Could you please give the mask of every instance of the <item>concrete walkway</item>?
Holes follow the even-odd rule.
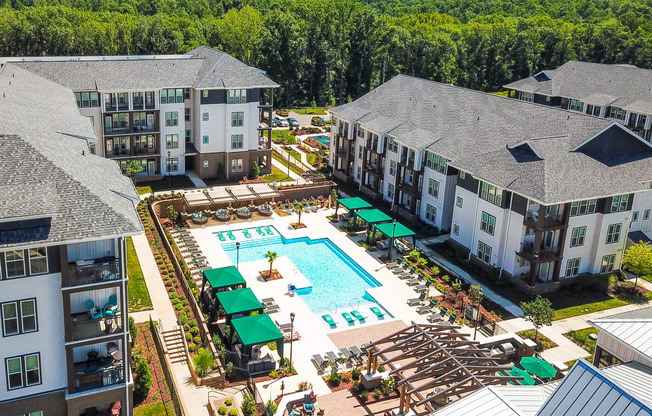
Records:
[[[290,168],[289,173],[290,178],[294,180],[297,184],[305,184],[306,182],[304,178],[294,172],[293,172]],[[287,174],[288,172],[288,167],[279,161],[273,158],[272,159],[272,163],[274,167],[278,168],[282,172]]]
[[[479,285],[482,289],[485,296],[508,311],[513,315],[517,317],[522,316],[522,310],[512,302],[498,294],[481,282],[474,278],[468,273],[439,254],[431,249],[422,241],[417,241],[417,246],[437,262],[441,264],[446,268],[454,272],[474,285]]]
[[[193,183],[197,188],[206,188],[207,186],[203,180],[197,176],[196,172],[193,170],[186,170],[186,172],[185,172],[188,177]]]

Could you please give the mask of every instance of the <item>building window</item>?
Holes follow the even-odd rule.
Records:
[[[579,274],[579,270],[581,259],[582,258],[574,258],[568,260],[567,263],[565,277],[571,277],[576,276]]]
[[[440,183],[439,182],[432,179],[429,179],[428,188],[428,194],[436,198],[438,198],[439,188]]]
[[[96,147],[95,143],[88,143],[89,150],[91,154],[95,155],[96,153]]]
[[[356,175],[356,177],[359,181],[361,177],[362,168],[359,165],[357,168]]]
[[[3,303],[0,311],[2,316],[3,337],[25,333],[34,332],[38,330],[37,326],[36,303],[36,299],[27,299],[25,300]]]
[[[43,416],[43,412],[41,409],[40,411],[30,412],[31,413],[21,414],[17,416]]]
[[[570,216],[582,215],[595,213],[597,199],[589,199],[591,200],[576,201],[571,203]]]
[[[457,207],[462,208],[463,206],[463,198],[458,196],[456,199],[456,205]]]
[[[454,235],[458,235],[459,237],[459,226],[456,224],[454,224],[453,227],[453,233]]]
[[[25,276],[25,271],[24,250],[16,250],[14,251],[9,251],[5,253],[5,264],[6,266],[7,278],[12,278]]]
[[[202,96],[205,98],[209,97],[208,96],[208,90],[202,90]]]
[[[169,134],[167,135],[166,136],[166,147],[169,149],[175,149],[179,147],[178,134]]]
[[[431,152],[426,152],[426,161],[425,163],[426,167],[430,168],[440,173],[445,174],[447,167],[447,159]]]
[[[162,89],[161,92],[161,103],[183,103],[184,99],[184,89]]]
[[[228,104],[233,104],[246,103],[246,91],[248,90],[242,89],[238,89],[236,90],[229,90],[228,93]]]
[[[465,172],[461,171],[460,172],[460,179],[463,179],[461,180],[465,179]]]
[[[478,250],[477,255],[480,260],[488,264],[490,263],[492,251],[492,248],[481,241],[478,241]]]
[[[170,172],[176,172],[179,170],[178,163],[178,158],[174,157],[176,158],[166,158],[166,165],[169,173]]]
[[[625,110],[621,108],[617,107],[610,107],[609,110],[609,118],[613,118],[619,120],[625,120],[626,114]]]
[[[165,115],[165,125],[168,126],[178,126],[178,112],[166,112]]]
[[[481,184],[481,198],[496,205],[501,206],[502,204],[502,199],[503,191],[499,188],[486,182],[482,181]]]
[[[240,135],[232,135],[231,138],[231,148],[234,149],[242,149],[243,147],[243,135],[239,134]]]
[[[5,359],[6,362],[8,389],[11,390],[37,385],[41,383],[40,368],[40,357],[39,353],[24,355]]]
[[[614,268],[615,258],[615,254],[610,254],[612,255],[607,255],[602,257],[601,272],[602,273],[608,273],[612,272]]]
[[[208,160],[204,160],[203,162],[203,166],[204,168],[208,168],[209,164]]]
[[[426,204],[426,218],[427,220],[432,222],[436,222],[436,215],[437,211],[436,207],[431,206],[430,204]]]
[[[569,105],[568,109],[570,110],[577,111],[583,111],[584,105],[583,101],[572,99],[569,101]]]
[[[517,259],[517,263],[519,267],[529,267],[530,265],[529,261],[528,261],[517,255],[516,257]]]
[[[634,222],[638,221],[639,217],[639,211],[634,211],[632,215],[632,222]]]
[[[621,228],[621,224],[613,224],[608,226],[606,241],[606,244],[617,243],[619,240]]]
[[[43,248],[35,248],[29,249],[29,254],[30,274],[33,275],[39,274],[43,274],[48,272],[47,250],[44,246]]]
[[[531,102],[533,102],[534,96],[534,94],[529,92],[521,92],[521,94],[520,99],[524,101]]]
[[[202,120],[205,121],[209,121],[209,113],[205,112],[202,115]]]
[[[611,213],[616,212],[621,212],[626,210],[627,208],[629,196],[628,194],[624,194],[626,195],[621,195],[612,197],[611,209],[610,210]]]
[[[202,142],[204,144],[208,144],[209,142],[209,136],[205,135],[204,137],[203,135]]]
[[[644,220],[648,220],[650,217],[650,209],[648,209],[644,211],[643,221]]]
[[[396,161],[392,160],[390,160],[390,164],[389,173],[390,176],[396,176],[396,165],[397,167]]]
[[[398,149],[398,144],[395,139],[391,138],[393,137],[388,137],[388,150],[394,153],[397,153]]]
[[[233,159],[232,162],[232,172],[242,172],[243,170],[243,159]]]
[[[363,154],[363,147],[364,146],[360,145],[358,147],[358,158],[361,159]]]
[[[185,108],[184,110],[184,114],[185,122],[190,122],[191,120],[191,109],[189,108]]]
[[[495,229],[496,218],[493,216],[485,212],[482,212],[481,223],[481,230],[486,232],[491,235],[494,235]]]
[[[572,232],[571,237],[570,247],[575,247],[582,246],[584,243],[586,228],[584,225],[583,227],[579,227],[573,228]]]
[[[99,94],[96,92],[84,92],[80,93],[75,93],[75,97],[77,102],[78,107],[82,108],[91,107],[99,107]]]
[[[190,143],[192,141],[191,138],[191,130],[187,129],[184,131],[185,143]]]
[[[527,236],[532,235],[536,234],[535,233],[534,229],[530,228],[531,227],[526,226],[525,235]]]
[[[238,127],[243,126],[244,112],[232,112],[231,117],[231,123],[232,127]]]
[[[394,185],[390,183],[389,185],[388,183],[388,197],[393,200],[394,198],[395,189]]]

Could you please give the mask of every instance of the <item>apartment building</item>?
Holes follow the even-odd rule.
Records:
[[[73,91],[18,66],[9,66],[0,72],[0,227],[0,416],[75,416],[113,411],[122,416],[131,416],[133,407],[128,316],[125,237],[143,232],[135,208],[138,196],[131,180],[122,175],[115,161],[90,154],[88,142],[97,136],[89,119],[80,115]]]
[[[468,254],[474,262],[511,280],[524,291],[535,293],[553,290],[590,274],[608,273],[618,269],[631,225],[639,221],[649,230],[652,223],[649,217],[652,170],[652,145],[617,122],[406,76],[398,76],[353,102],[334,108],[330,156],[335,176],[357,185],[362,192],[389,204],[396,213],[412,220],[420,220],[450,234],[450,241]],[[634,222],[634,207],[644,213]]]
[[[626,126],[648,141],[652,140],[652,70],[625,64],[604,64],[576,61],[570,61],[556,69],[541,71],[530,77],[505,85],[510,97],[522,100],[560,108],[571,111],[614,120]]]
[[[80,115],[91,118],[98,139],[89,143],[92,153],[117,160],[124,171],[129,162],[136,160],[143,166],[142,179],[154,179],[169,175],[181,175],[192,169],[202,178],[236,179],[248,174],[256,162],[261,169],[261,173],[271,173],[271,126],[273,90],[277,85],[266,77],[262,71],[248,66],[224,52],[207,47],[199,47],[183,55],[73,57],[1,58],[0,63],[5,62],[5,72],[13,72],[15,67],[28,70],[74,91]]]

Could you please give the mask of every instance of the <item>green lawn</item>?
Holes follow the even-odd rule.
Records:
[[[137,182],[136,185],[140,194],[170,190],[182,189],[195,187],[192,181],[185,175],[179,175],[175,176],[165,177],[160,180],[143,182]]]
[[[280,162],[287,168],[288,164],[288,161],[275,151],[273,153],[273,158]],[[299,175],[301,175],[304,173],[295,165],[290,163],[289,165],[291,171]]]
[[[324,115],[328,114],[321,108],[299,108],[297,109],[292,109],[288,110],[299,114],[308,115]]]
[[[308,154],[307,157],[307,161],[310,165],[314,165],[316,159],[316,155],[310,154]]]
[[[596,342],[596,340],[589,338],[589,334],[597,334],[597,330],[593,327],[575,331],[571,331],[567,334],[570,339],[575,343],[590,353],[594,353]]]
[[[584,303],[579,305],[575,305],[563,308],[556,309],[554,320],[563,319],[581,315],[627,305],[629,304],[629,302],[616,298],[608,297],[610,298],[589,303]],[[579,299],[572,298],[577,303]],[[555,303],[553,300],[553,307],[555,307]],[[553,298],[553,296],[548,296],[549,298]]]
[[[652,275],[648,275],[646,276],[641,276],[640,279],[646,280],[648,282],[652,283]]]
[[[129,301],[129,312],[135,312],[152,309],[152,304],[147,287],[145,283],[144,277],[134,246],[132,239],[129,237],[127,240],[127,266],[129,279],[128,283]]]
[[[503,91],[501,92],[494,92],[491,94],[501,96],[508,97],[508,91]]]
[[[296,139],[294,135],[288,130],[282,130],[276,129],[272,131],[272,142],[279,144],[297,144]]]
[[[293,179],[292,179],[287,176],[287,172],[284,172],[274,166],[272,166],[272,173],[263,177],[265,182],[274,182],[289,181],[293,181]]]
[[[298,161],[300,162],[301,160],[301,156],[300,152],[296,151],[297,150],[289,149],[291,150],[287,150],[291,157],[293,157]]]
[[[167,405],[161,402],[139,406],[134,408],[134,416],[174,416],[175,414],[174,409],[171,403],[167,403]]]

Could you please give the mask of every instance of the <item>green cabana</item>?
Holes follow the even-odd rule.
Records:
[[[242,352],[243,356],[243,366],[248,362],[251,355],[252,348],[257,345],[266,344],[271,342],[275,342],[277,346],[277,350],[282,363],[284,363],[283,347],[284,343],[283,336],[277,326],[267,314],[262,314],[234,319],[230,323],[232,327],[230,343],[232,346],[234,333],[237,333],[243,345]]]
[[[211,291],[211,296],[218,292],[246,287],[246,282],[244,278],[236,267],[237,266],[227,266],[227,267],[205,270],[202,273],[202,286],[201,291],[204,291],[206,283],[208,282],[212,288]]]
[[[366,243],[369,244],[370,237],[373,233],[374,225],[382,223],[392,221],[392,218],[381,211],[377,209],[368,209],[360,211],[358,217],[367,222]]]
[[[226,313],[226,324],[230,326],[233,315],[250,313],[255,311],[259,313],[263,313],[263,306],[250,288],[243,288],[234,290],[218,292],[215,295],[215,306],[214,311],[217,311],[220,304]]]
[[[345,207],[351,213],[351,217],[355,216],[357,210],[363,209],[367,209],[373,206],[362,199],[358,197],[352,197],[350,198],[342,198],[337,200],[335,215],[336,219],[339,206],[341,205]]]
[[[416,233],[395,220],[393,222],[383,223],[376,226],[376,229],[387,236],[389,239],[389,243],[388,260],[391,260],[391,254],[395,239],[398,238],[412,237],[413,244],[416,248]]]

